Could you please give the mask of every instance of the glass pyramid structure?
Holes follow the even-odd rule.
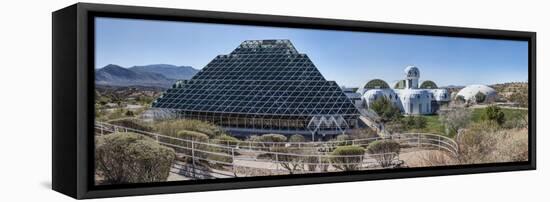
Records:
[[[289,40],[248,40],[241,44],[229,54],[217,56],[191,79],[177,82],[153,103],[152,107],[174,115],[178,118],[197,119],[214,123],[223,127],[230,132],[246,134],[280,133],[285,134],[308,134],[313,135],[339,134],[348,129],[357,127],[358,111],[350,100],[345,95],[336,82],[326,80],[321,74],[306,54],[300,54]]]

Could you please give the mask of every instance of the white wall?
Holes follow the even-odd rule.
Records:
[[[3,0],[0,7],[0,56],[1,127],[0,156],[0,201],[68,201],[69,198],[49,190],[51,167],[51,12],[75,2],[64,0],[47,1]],[[539,201],[550,199],[549,140],[548,116],[541,116],[550,112],[549,105],[538,105],[538,159],[538,171],[499,173],[376,181],[242,190],[118,198],[108,201],[204,201],[243,202],[328,201],[423,201]],[[154,1],[148,0],[134,1],[123,0],[119,1],[90,1],[96,2],[195,9],[303,16],[454,26],[538,31],[538,79],[549,77],[550,33],[548,6],[545,1],[486,1],[466,0],[451,2],[436,0],[351,1],[344,0],[326,1],[272,0],[267,1],[251,0],[182,0],[178,1],[158,0]],[[550,100],[549,95],[539,90],[538,100]],[[538,82],[538,89],[549,89],[549,83]]]

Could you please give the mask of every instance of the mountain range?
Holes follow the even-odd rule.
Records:
[[[125,68],[118,65],[110,64],[95,71],[95,81],[97,85],[120,86],[147,86],[162,87],[166,88],[171,86],[176,80],[182,80],[189,79],[196,74],[199,70],[189,66],[178,66],[166,64],[157,64],[141,66],[134,66],[129,68]]]

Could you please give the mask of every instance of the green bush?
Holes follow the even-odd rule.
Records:
[[[391,140],[379,140],[373,142],[368,145],[367,149],[367,153],[372,155],[378,162],[382,167],[388,167],[392,165],[393,159],[399,155],[400,149],[400,145],[398,142]]]
[[[356,146],[338,146],[331,154],[335,156],[331,156],[331,161],[336,169],[346,171],[357,170],[360,168],[362,161],[363,157],[361,156],[363,155],[365,151],[362,147]]]
[[[279,134],[265,134],[261,136],[260,136],[259,140],[262,142],[286,142],[287,140],[286,136]]]
[[[336,136],[336,141],[338,142],[337,145],[340,146],[351,145],[352,143],[351,138],[350,136],[345,134],[341,134],[341,135]]]
[[[289,140],[287,141],[292,142],[305,142],[305,137],[301,135],[297,134],[290,136]]]
[[[481,116],[481,120],[485,120],[492,121],[496,122],[498,125],[502,125],[505,121],[505,115],[503,111],[502,111],[500,107],[493,105],[486,107],[483,114]]]
[[[222,135],[226,133],[219,127],[210,123],[197,120],[183,119],[178,119],[176,120],[169,120],[161,121],[154,123],[154,130],[159,133],[165,135],[172,136],[176,135],[179,131],[183,130],[199,132],[208,135],[209,138],[214,138]]]
[[[95,156],[96,173],[103,177],[105,184],[144,183],[166,181],[172,164],[175,158],[175,153],[173,149],[160,145],[150,138],[136,133],[114,133],[108,135],[98,136],[95,143],[96,147]]]
[[[148,126],[147,124],[140,120],[133,118],[122,118],[124,119],[119,119],[108,121],[109,124],[125,127],[148,132],[152,131],[152,127]]]
[[[209,154],[203,151],[208,151],[208,145],[202,143],[208,142],[209,137],[205,134],[197,132],[184,130],[181,130],[175,134],[177,135],[171,135],[171,137],[179,138],[184,140],[171,139],[169,138],[161,138],[161,142],[166,142],[178,146],[175,151],[185,154],[188,162],[190,162],[193,160],[192,156],[195,156],[195,160],[200,159],[205,159]],[[184,141],[188,139],[190,141]],[[190,142],[193,141],[194,143]]]
[[[237,145],[241,142],[240,140],[232,136],[226,135],[225,134],[215,138],[214,141],[220,144],[228,146],[233,146],[233,147]]]

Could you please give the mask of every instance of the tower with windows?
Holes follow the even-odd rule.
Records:
[[[405,68],[406,85],[405,88],[410,89],[417,89],[419,84],[418,80],[419,82],[420,73],[418,68],[414,66],[409,66]]]

